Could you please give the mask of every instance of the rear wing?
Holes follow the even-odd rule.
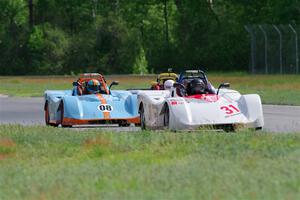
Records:
[[[102,75],[98,73],[82,73],[84,74],[80,74],[80,78],[103,78],[103,75]]]

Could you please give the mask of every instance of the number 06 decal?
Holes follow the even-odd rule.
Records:
[[[239,109],[232,105],[227,105],[229,106],[223,106],[219,108],[224,111],[225,111],[226,114],[229,115],[237,113],[241,112],[240,111]]]
[[[102,104],[98,106],[98,109],[103,112],[110,112],[114,109],[113,108],[111,105],[107,104]]]

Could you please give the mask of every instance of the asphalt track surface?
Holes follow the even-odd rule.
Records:
[[[34,125],[44,125],[43,98],[17,97],[12,97],[0,96],[0,124],[11,124]],[[265,123],[264,130],[274,132],[281,132],[283,133],[296,132],[300,133],[300,106],[290,106],[268,105],[263,105]],[[123,127],[111,126],[109,127],[100,127],[100,128],[109,130],[120,131],[137,131],[141,129],[134,127]]]

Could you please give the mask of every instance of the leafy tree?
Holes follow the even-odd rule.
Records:
[[[298,0],[264,0],[260,1],[238,0],[155,0],[131,1],[109,0],[0,0],[0,74],[54,74],[75,73],[87,71],[98,71],[102,73],[144,73],[148,71],[161,72],[172,66],[177,72],[187,68],[198,68],[213,70],[246,70],[248,65],[249,47],[248,35],[243,27],[247,24],[298,24],[300,19],[299,10],[300,5]]]
[[[33,29],[32,33],[30,34],[29,39],[27,44],[29,56],[31,58],[28,64],[31,68],[31,74],[54,74],[57,72],[63,71],[63,69],[65,62],[65,55],[68,49],[69,45],[69,40],[64,32],[57,28],[53,28],[48,24],[43,24],[45,25],[35,26]]]
[[[98,23],[96,30],[95,54],[97,58],[97,69],[104,72],[109,73],[117,73],[115,72],[124,73],[131,73],[136,58],[139,53],[138,41],[137,41],[135,36],[135,32],[131,32],[126,26],[125,22],[121,19],[113,15],[107,17],[103,20]]]
[[[133,73],[136,74],[147,74],[148,72],[148,61],[147,63],[145,52],[143,48],[141,48],[139,54],[136,58],[133,68]]]
[[[1,8],[0,16],[0,53],[1,51],[0,60],[0,74],[13,74],[17,73],[22,74],[26,73],[26,69],[23,63],[24,56],[28,30],[26,22],[27,22],[27,15],[25,7],[26,6],[26,2],[22,0],[17,0],[13,1],[9,0],[0,1],[0,10]]]

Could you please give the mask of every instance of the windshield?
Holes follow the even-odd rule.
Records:
[[[186,71],[180,74],[179,83],[183,83],[184,80],[190,81],[194,79],[198,79],[196,78],[203,80],[207,85],[207,79],[204,72],[200,70],[186,70]]]

